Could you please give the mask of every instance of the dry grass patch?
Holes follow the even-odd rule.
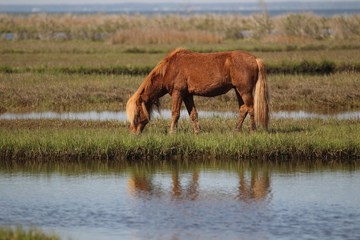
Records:
[[[220,43],[224,40],[222,37],[215,34],[212,34],[206,31],[196,30],[183,31],[169,28],[170,29],[166,29],[154,28],[155,29],[149,28],[151,29],[124,29],[118,30],[110,39],[111,44],[123,44],[127,43],[138,44],[171,44],[194,43]]]

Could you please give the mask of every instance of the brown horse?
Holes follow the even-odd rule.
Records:
[[[129,99],[126,106],[127,116],[130,123],[130,128],[132,132],[141,133],[146,125],[150,120],[151,113],[154,105],[158,106],[159,98],[168,93],[172,96],[172,120],[170,132],[174,132],[177,127],[177,123],[179,119],[182,102],[184,102],[187,110],[193,123],[194,132],[199,134],[200,130],[198,119],[198,114],[194,104],[193,95],[212,97],[227,93],[231,89],[235,89],[236,94],[239,105],[240,116],[235,128],[240,130],[246,116],[249,112],[250,118],[250,130],[255,130],[256,123],[267,130],[269,119],[269,103],[268,90],[264,66],[262,60],[248,53],[240,51],[235,51],[212,53],[198,53],[183,49],[177,49],[166,57],[152,70],[138,89]]]

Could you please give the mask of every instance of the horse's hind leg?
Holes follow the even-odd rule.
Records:
[[[235,90],[239,106],[239,118],[236,124],[235,130],[241,130],[243,123],[246,117],[248,112],[243,100],[240,95],[238,91],[236,90]]]
[[[200,131],[200,129],[198,121],[198,114],[194,103],[193,96],[194,95],[190,95],[184,98],[184,102],[188,112],[193,124],[193,128],[195,133],[198,134]]]
[[[250,117],[250,130],[252,131],[256,129],[254,115],[253,101],[253,97],[251,93],[243,93],[241,96],[238,90],[236,90],[236,95],[238,100],[239,106],[239,119],[236,125],[236,130],[241,130],[243,123],[248,113],[249,113]]]
[[[172,95],[172,121],[171,125],[170,132],[173,133],[175,132],[177,128],[177,124],[180,117],[180,112],[182,101],[182,97],[180,92],[178,91],[174,91]]]

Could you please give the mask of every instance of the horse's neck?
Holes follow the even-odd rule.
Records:
[[[149,102],[153,102],[155,101],[161,97],[166,94],[166,92],[163,87],[161,80],[163,80],[158,78],[157,81],[154,81],[147,87],[145,89],[142,93],[141,96],[146,102],[151,101]]]

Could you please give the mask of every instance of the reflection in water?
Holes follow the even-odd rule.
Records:
[[[242,168],[231,175],[226,176],[229,179],[238,178],[238,186],[234,185],[232,189],[227,189],[227,186],[221,186],[221,188],[214,191],[217,188],[212,188],[212,184],[216,186],[218,184],[216,178],[211,179],[213,172],[205,172],[201,173],[200,169],[196,168],[183,172],[182,173],[178,167],[171,170],[171,186],[166,186],[170,189],[164,189],[164,182],[155,181],[154,176],[157,173],[145,173],[141,171],[133,171],[128,182],[129,191],[133,196],[141,198],[147,198],[151,196],[166,197],[167,193],[172,200],[198,200],[204,196],[208,197],[215,194],[213,193],[209,193],[209,188],[216,194],[225,194],[225,197],[229,197],[236,198],[245,202],[250,201],[258,201],[263,200],[269,197],[271,187],[270,184],[270,174],[268,169],[263,169],[253,168],[249,171]],[[202,182],[207,186],[201,186],[201,174],[208,175],[211,177]]]
[[[176,169],[172,171],[172,198],[175,199],[181,199],[183,198],[191,200],[196,200],[199,194],[199,170],[194,170],[191,174],[191,178],[190,182],[187,186],[183,187],[181,181],[179,171],[180,170]]]
[[[163,162],[157,166],[145,163],[112,167],[106,164],[83,165],[69,164],[58,165],[0,166],[0,226],[34,226],[59,234],[62,239],[220,239],[226,234],[226,239],[360,239],[360,212],[359,193],[360,173],[359,166],[343,165],[338,164],[324,166],[320,164],[286,164],[275,166],[262,163],[249,162],[215,161],[196,163]]]
[[[256,169],[253,169],[249,172],[251,173],[250,180],[246,179],[244,170],[240,171],[239,178],[240,179],[239,186],[239,199],[246,201],[249,200],[257,200],[255,201],[261,200],[266,198],[270,191],[270,176],[268,171],[261,171],[261,172]]]
[[[134,195],[141,195],[144,193],[149,194],[147,195],[152,195],[156,192],[155,189],[154,185],[153,185],[151,176],[149,176],[145,174],[132,174],[132,175],[129,180],[128,184],[129,190],[130,193]]]

